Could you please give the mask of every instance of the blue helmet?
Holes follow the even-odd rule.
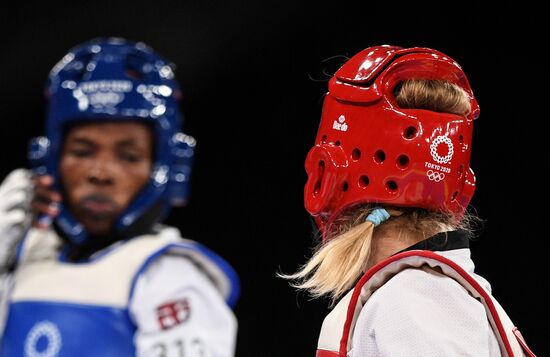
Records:
[[[158,211],[157,220],[165,216],[172,205],[183,205],[187,201],[192,160],[196,141],[181,131],[182,119],[178,102],[181,97],[181,91],[174,77],[173,66],[143,43],[136,43],[118,38],[97,38],[73,48],[52,68],[47,82],[46,95],[49,106],[46,119],[46,136],[33,139],[30,144],[29,157],[36,173],[52,175],[59,186],[58,169],[65,128],[72,123],[133,120],[148,123],[153,127],[155,142],[155,155],[150,179],[148,183],[120,216],[114,226],[115,231],[120,232],[127,230],[140,218],[154,209]],[[55,224],[74,244],[83,245],[88,239],[88,235],[84,228],[67,209],[62,208]]]

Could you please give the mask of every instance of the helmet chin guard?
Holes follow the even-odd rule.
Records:
[[[58,169],[65,131],[71,124],[117,121],[134,121],[147,123],[152,127],[155,140],[155,155],[150,180],[117,220],[114,230],[120,232],[128,229],[149,211],[156,208],[160,211],[157,220],[168,213],[171,206],[185,204],[188,197],[190,175],[196,142],[193,138],[181,132],[182,116],[179,107],[181,91],[174,77],[173,66],[143,43],[135,43],[119,38],[98,38],[75,47],[56,64],[49,74],[46,91],[48,106],[46,121],[46,136],[32,139],[29,151],[29,158],[36,174],[48,174],[54,177],[57,189],[61,189]],[[55,223],[74,244],[81,245],[86,243],[88,235],[83,227],[63,205]]]
[[[479,108],[465,74],[456,62],[441,52],[426,48],[403,48],[392,46],[378,46],[365,49],[354,56],[338,70],[329,82],[328,92],[324,100],[322,115],[314,146],[307,155],[305,166],[308,176],[304,191],[305,207],[315,219],[321,231],[345,208],[362,203],[377,203],[407,207],[416,207],[463,214],[473,195],[475,187],[475,177],[469,165],[471,149],[473,121],[479,114]],[[469,96],[471,112],[464,116],[421,109],[402,109],[396,103],[394,93],[395,87],[407,79],[435,79],[453,83],[464,89]]]

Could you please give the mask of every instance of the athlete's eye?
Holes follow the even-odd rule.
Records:
[[[139,154],[127,152],[123,153],[120,153],[119,156],[121,159],[130,163],[135,163],[139,162],[143,160],[143,156]]]
[[[93,153],[91,149],[79,148],[74,148],[76,149],[71,149],[67,151],[68,154],[72,156],[79,157],[87,157],[91,155]]]

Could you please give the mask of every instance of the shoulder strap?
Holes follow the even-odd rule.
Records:
[[[431,251],[415,250],[397,254],[379,263],[367,271],[359,281],[353,290],[344,297],[324,320],[317,351],[317,357],[346,357],[351,345],[354,328],[362,308],[371,295],[395,275],[408,268],[415,268],[426,267],[431,268],[455,280],[465,288],[471,295],[482,303],[487,313],[487,317],[497,337],[502,355],[506,357],[536,356],[529,348],[521,335],[501,306],[481,284],[469,273],[453,261]]]
[[[488,318],[498,340],[503,356],[513,357],[522,356],[536,356],[527,348],[523,348],[521,344],[526,344],[522,338],[522,343],[518,342],[519,333],[504,310],[485,288],[470,274],[453,261],[431,251],[420,251],[409,251],[397,254],[371,268],[359,281],[354,289],[349,302],[340,345],[339,355],[345,357],[351,345],[351,339],[356,321],[362,308],[372,293],[395,275],[404,269],[425,266],[434,268],[457,281],[474,297],[480,301],[486,309]]]
[[[130,295],[130,299],[133,294],[138,277],[149,267],[149,265],[161,256],[167,254],[183,256],[197,264],[200,268],[210,279],[219,291],[230,307],[234,307],[239,297],[240,291],[240,287],[238,275],[232,267],[222,258],[217,254],[199,243],[189,240],[183,240],[180,242],[168,243],[149,255],[133,278]]]

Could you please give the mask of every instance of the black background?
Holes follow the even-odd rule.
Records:
[[[322,319],[328,311],[326,301],[310,301],[304,293],[296,294],[286,282],[275,277],[276,271],[293,272],[309,255],[312,244],[311,224],[301,201],[306,176],[302,163],[315,137],[327,76],[337,68],[332,56],[350,56],[368,46],[383,44],[433,47],[458,60],[468,76],[481,107],[474,134],[472,166],[477,176],[477,191],[472,203],[485,222],[483,233],[471,244],[478,272],[492,282],[494,293],[539,357],[550,352],[543,339],[550,337],[545,292],[549,281],[546,254],[547,179],[543,172],[548,166],[546,102],[535,99],[535,84],[548,82],[546,60],[541,54],[544,43],[537,40],[537,10],[524,3],[501,2],[491,8],[474,2],[407,2],[333,2],[329,4],[281,1],[194,1],[76,2],[23,2],[1,5],[0,28],[4,37],[0,59],[1,140],[2,177],[14,168],[25,165],[27,139],[42,133],[44,102],[42,92],[47,72],[72,46],[98,36],[119,36],[146,43],[177,64],[176,76],[184,90],[185,131],[198,139],[190,205],[175,210],[167,222],[178,227],[187,238],[199,240],[225,257],[241,275],[242,295],[235,311],[239,320],[238,356],[313,356]]]

